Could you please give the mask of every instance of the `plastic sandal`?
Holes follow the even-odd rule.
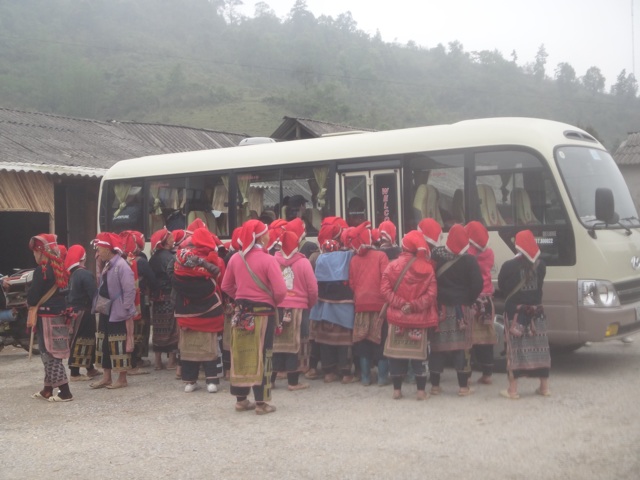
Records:
[[[69,398],[63,398],[58,395],[55,395],[48,398],[49,403],[50,402],[55,402],[53,403],[60,402],[69,402],[73,400],[73,397]]]
[[[256,414],[259,415],[264,415],[275,412],[276,411],[276,407],[268,404],[262,404],[264,405],[256,406],[255,408]]]

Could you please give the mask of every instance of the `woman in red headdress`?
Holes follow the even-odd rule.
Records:
[[[161,370],[165,368],[162,362],[162,352],[169,355],[168,369],[178,368],[177,357],[179,335],[174,313],[174,302],[171,294],[172,286],[173,265],[176,257],[172,252],[174,241],[172,233],[164,228],[153,233],[151,240],[151,256],[149,264],[156,278],[157,287],[152,293],[152,310],[151,321],[153,329],[152,343],[155,356],[155,370]],[[179,369],[175,374],[179,377]]]
[[[68,273],[65,269],[56,242],[56,234],[41,234],[30,238],[29,247],[33,253],[38,266],[34,271],[32,284],[27,293],[27,303],[29,307],[37,309],[37,316],[34,323],[29,322],[27,326],[31,328],[36,328],[38,336],[38,345],[45,371],[44,388],[31,396],[55,402],[70,402],[73,398],[69,388],[68,380],[62,360],[69,357],[69,336],[65,313],[66,305],[63,291],[68,285]],[[60,389],[58,393],[54,395],[54,388]]]
[[[378,382],[381,386],[388,383],[388,366],[383,356],[382,330],[385,319],[379,314],[385,302],[385,298],[381,292],[381,281],[383,273],[389,262],[388,258],[385,253],[373,248],[370,222],[366,221],[352,230],[350,243],[355,252],[351,260],[349,268],[349,284],[354,294],[355,316],[353,331],[353,355],[359,358],[362,385],[367,386],[371,384],[371,369],[374,365],[378,364]]]
[[[476,257],[483,279],[483,289],[474,306],[472,329],[473,354],[482,371],[482,376],[478,379],[478,383],[488,385],[492,383],[493,363],[493,350],[497,340],[494,322],[493,286],[491,272],[494,265],[494,251],[488,246],[489,235],[485,226],[477,221],[470,221],[465,227],[469,237],[469,245],[468,253]]]
[[[533,234],[529,229],[516,233],[515,240],[516,256],[502,265],[498,278],[498,287],[506,297],[505,306],[505,336],[507,343],[507,367],[509,383],[508,389],[500,392],[502,396],[512,399],[519,399],[517,380],[521,377],[529,377],[538,378],[540,383],[535,393],[542,396],[550,396],[548,381],[550,369],[550,354],[547,333],[546,318],[542,304],[542,290],[546,272],[546,265],[540,257],[540,250]]]
[[[271,386],[271,358],[277,306],[284,300],[287,290],[280,268],[275,258],[268,254],[264,248],[269,238],[267,225],[257,220],[250,220],[244,223],[238,239],[240,251],[230,259],[222,284],[222,290],[236,302],[236,313],[232,322],[231,355],[231,394],[236,396],[236,411],[246,411],[255,409],[257,414],[267,414],[275,411],[275,407],[266,403],[270,400]],[[252,388],[256,403],[252,403],[247,398]]]
[[[299,236],[295,232],[287,230],[280,237],[281,249],[274,255],[280,266],[287,289],[287,294],[284,300],[278,305],[279,315],[279,324],[276,328],[276,334],[274,338],[272,383],[276,381],[277,372],[287,373],[288,389],[292,391],[304,389],[310,386],[305,383],[299,383],[299,374],[308,364],[309,309],[316,303],[318,296],[318,287],[313,270],[309,261],[300,250]]]
[[[435,263],[438,289],[438,303],[440,322],[430,336],[430,357],[429,362],[431,393],[435,395],[441,394],[440,378],[445,366],[446,357],[452,357],[453,365],[456,370],[459,388],[458,396],[468,396],[472,391],[468,385],[470,374],[470,349],[472,345],[472,306],[483,289],[483,280],[478,263],[475,257],[466,253],[469,247],[469,237],[462,225],[456,224],[450,228],[445,245],[432,249],[432,259]]]
[[[388,303],[387,311],[388,331],[384,352],[385,356],[389,358],[389,369],[394,387],[393,399],[402,399],[401,389],[403,380],[411,366],[416,380],[418,401],[428,398],[425,390],[427,378],[424,364],[427,358],[427,329],[437,324],[437,306],[436,302],[437,288],[433,267],[429,259],[429,247],[419,231],[411,231],[402,239],[402,252],[397,259],[390,263],[383,273],[381,290]]]
[[[131,367],[131,353],[134,349],[133,334],[133,319],[136,314],[134,276],[130,267],[122,257],[122,247],[120,238],[117,234],[101,231],[93,242],[103,266],[100,276],[98,291],[93,303],[92,313],[98,313],[98,327],[96,337],[96,360],[103,368],[104,374],[101,380],[90,385],[94,389],[105,387],[111,389],[127,387],[127,372]],[[112,382],[112,372],[118,372],[118,377],[116,381]]]
[[[182,379],[185,383],[185,392],[190,393],[198,388],[197,383],[199,369],[202,364],[205,374],[208,393],[215,393],[222,373],[222,367],[219,336],[222,332],[224,325],[223,308],[219,286],[224,274],[224,264],[217,254],[217,238],[205,228],[198,228],[192,233],[190,246],[178,250],[175,263],[172,284],[176,295],[175,304],[175,314],[179,327],[180,338],[179,343]]]
[[[91,314],[92,303],[97,289],[94,275],[85,268],[86,250],[80,245],[72,245],[69,249],[65,261],[65,267],[70,275],[67,299],[67,306],[71,311],[72,323],[70,356],[68,362],[70,373],[70,381],[77,381],[88,380],[102,373],[94,367],[96,343],[95,339],[96,329],[95,316]],[[87,369],[86,375],[79,374],[81,366]]]
[[[135,375],[148,374],[149,372],[143,369],[143,357],[147,357],[149,352],[150,324],[149,291],[157,290],[157,284],[155,276],[143,251],[145,243],[144,236],[140,231],[126,230],[119,234],[121,239],[123,250],[123,256],[133,271],[136,291],[135,303],[136,309],[136,315],[134,319],[134,351],[132,355],[132,368],[128,374]]]

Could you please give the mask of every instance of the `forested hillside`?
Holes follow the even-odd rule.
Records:
[[[472,117],[499,116],[534,116],[560,120],[589,129],[613,150],[629,131],[640,131],[640,111],[635,77],[622,71],[617,79],[607,79],[614,87],[605,93],[605,80],[596,65],[587,72],[575,72],[570,64],[547,65],[545,47],[541,45],[535,58],[525,61],[505,58],[497,51],[469,52],[459,43],[426,47],[387,43],[358,29],[357,22],[349,13],[334,17],[314,17],[303,0],[297,1],[286,18],[277,18],[265,2],[259,3],[252,18],[236,15],[237,0],[0,0],[0,107],[40,111],[84,118],[130,120],[179,124],[257,135],[270,135],[286,114],[369,128],[384,129],[451,122]]]

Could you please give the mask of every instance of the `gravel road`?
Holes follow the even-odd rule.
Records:
[[[0,353],[0,400],[2,407],[0,430],[2,449],[0,479],[59,477],[67,479],[236,478],[381,478],[424,479],[430,477],[460,479],[640,479],[640,424],[638,408],[640,397],[640,338],[628,346],[616,341],[585,347],[570,355],[554,357],[550,384],[553,395],[547,399],[533,394],[538,381],[525,379],[520,382],[521,399],[516,401],[500,397],[498,391],[506,387],[505,374],[494,374],[494,386],[475,386],[475,394],[466,398],[457,397],[455,373],[449,369],[442,377],[443,395],[421,402],[415,401],[415,384],[403,387],[404,399],[393,401],[391,387],[331,384],[313,380],[311,389],[289,393],[285,380],[278,380],[272,399],[279,411],[267,416],[235,412],[228,384],[223,381],[221,391],[212,395],[203,388],[185,395],[182,383],[168,370],[130,378],[130,388],[118,390],[90,390],[86,382],[72,383],[73,403],[53,404],[28,397],[41,388],[42,365],[38,356],[28,362],[26,352],[9,347]]]

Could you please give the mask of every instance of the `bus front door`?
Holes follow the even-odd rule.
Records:
[[[347,221],[348,225],[354,227],[367,220],[371,222],[372,228],[376,228],[384,221],[390,220],[396,225],[398,232],[402,232],[400,209],[401,199],[400,195],[401,189],[400,169],[386,169],[384,170],[373,170],[353,172],[345,172],[340,174],[340,215]]]

